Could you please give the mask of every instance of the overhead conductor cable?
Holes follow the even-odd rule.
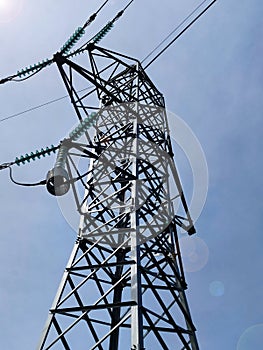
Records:
[[[207,0],[204,0],[178,25],[177,25],[175,29],[171,32],[153,49],[141,62],[142,63],[146,61],[161,45],[191,17]],[[29,109],[9,116],[4,118],[0,119],[0,122],[16,117],[23,114],[34,110],[45,106],[52,103],[56,102],[60,100],[68,97],[68,94],[57,99],[49,101],[43,104],[33,107]],[[88,44],[84,44],[82,47],[72,54],[73,55],[85,50],[83,49]],[[169,44],[167,48],[180,36],[184,33],[186,29],[184,29],[176,38],[173,42]],[[160,56],[160,52],[156,58],[149,63],[145,68],[146,68],[156,59]],[[127,7],[120,12],[122,12],[131,4],[133,0],[126,6]],[[103,5],[101,6],[105,6],[105,4],[109,1],[105,1]],[[215,1],[208,6],[210,7]],[[118,15],[118,13],[115,17],[115,20]],[[90,19],[89,20],[85,23],[89,23]],[[89,42],[93,41],[91,39]],[[102,7],[97,11],[98,12]],[[119,15],[118,19],[121,16]],[[188,26],[187,30],[190,27]],[[198,18],[199,18],[201,14],[200,14]],[[92,38],[94,39],[96,36]]]
[[[175,41],[191,27],[213,4],[218,0],[213,0],[208,6],[187,25],[178,35],[176,35],[159,53],[143,68],[146,69],[158,58],[172,45]]]
[[[47,59],[30,66],[23,69],[22,69],[15,74],[0,80],[0,84],[3,84],[9,81],[14,81],[18,82],[23,81],[31,77],[36,74],[41,70],[46,67],[50,65],[54,62],[53,58],[49,59]],[[92,14],[82,27],[77,28],[76,30],[68,40],[62,47],[59,51],[63,54],[67,54],[77,42],[84,34],[85,32],[85,28],[89,26],[95,19],[97,15],[102,9],[109,1],[110,0],[106,0],[99,8],[94,14]],[[14,79],[17,77],[21,79]]]

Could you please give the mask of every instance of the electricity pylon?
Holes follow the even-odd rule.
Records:
[[[83,67],[58,54],[54,57],[80,123],[61,144],[55,167],[47,175],[47,189],[55,196],[67,195],[70,185],[80,218],[78,236],[51,309],[39,344],[38,349],[99,350],[187,349],[195,350],[199,349],[185,293],[186,286],[178,238],[178,228],[191,234],[195,232],[174,162],[167,118],[163,96],[154,85],[138,61],[129,57],[88,43],[85,48],[87,55],[87,68]],[[92,84],[92,90],[84,89],[88,82]],[[99,101],[99,109],[93,106]]]

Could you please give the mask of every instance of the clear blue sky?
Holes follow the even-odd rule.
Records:
[[[186,273],[189,288],[187,295],[197,332],[201,350],[244,350],[259,349],[263,339],[262,280],[262,202],[263,188],[262,173],[263,119],[262,22],[263,4],[261,0],[218,0],[208,13],[185,34],[158,60],[149,68],[148,73],[156,85],[164,94],[168,109],[184,119],[199,139],[207,159],[209,174],[209,189],[206,205],[196,224],[199,241],[208,248],[209,256],[205,265],[196,271]],[[47,193],[44,187],[34,188],[18,187],[10,182],[7,171],[0,171],[1,232],[0,237],[0,348],[11,350],[26,350],[35,348],[75,239],[75,234],[65,221],[54,198]],[[78,26],[82,25],[102,1],[0,0],[0,32],[1,54],[0,79],[20,69],[52,56],[63,44]],[[162,0],[136,0],[100,45],[142,59],[198,4],[198,0]],[[77,122],[68,99],[57,103],[0,123],[0,163],[11,161],[17,156],[60,141]],[[23,83],[8,83],[0,86],[0,119],[67,94],[56,68],[52,66]],[[42,180],[53,163],[54,159],[44,160],[15,169],[16,180],[28,182]],[[126,1],[112,0],[110,6],[106,7],[89,31],[91,36],[113,17]],[[181,168],[182,182],[187,194],[191,193],[188,177],[184,180],[184,164]],[[204,250],[196,251],[198,261],[203,259]],[[185,262],[191,258],[185,250]]]

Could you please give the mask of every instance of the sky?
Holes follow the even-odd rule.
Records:
[[[201,350],[244,350],[259,349],[263,339],[262,280],[262,167],[263,126],[262,55],[262,19],[263,3],[259,0],[218,0],[214,6],[171,47],[147,69],[147,73],[165,97],[167,109],[183,119],[198,139],[206,157],[209,176],[209,184],[206,203],[196,223],[197,234],[189,244],[181,242],[188,286],[187,295]],[[35,348],[76,236],[63,217],[55,198],[49,195],[44,186],[30,188],[17,186],[11,182],[7,170],[0,170],[0,206],[1,210],[0,257],[0,349],[26,350]],[[78,27],[84,23],[102,1],[20,0],[0,0],[0,32],[1,54],[0,79],[13,74],[18,70],[52,56]],[[135,1],[100,45],[127,54],[141,60],[200,3],[195,0]],[[76,118],[68,98],[10,119],[0,122],[0,163],[12,161],[18,156],[60,142],[76,124]],[[0,86],[0,120],[46,102],[67,95],[56,67],[51,66],[24,82],[10,82]],[[44,179],[55,160],[50,157],[13,169],[17,181],[34,182]],[[83,41],[92,36],[128,2],[113,0],[103,10]],[[177,165],[188,201],[190,202],[192,185],[185,161],[179,157]]]

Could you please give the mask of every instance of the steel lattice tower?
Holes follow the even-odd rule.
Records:
[[[179,246],[177,230],[182,229],[192,235],[195,231],[187,207],[174,161],[163,96],[153,84],[138,61],[129,57],[90,44],[84,49],[87,53],[87,69],[58,54],[54,57],[80,123],[71,136],[63,141],[55,167],[48,175],[49,191],[58,196],[67,191],[69,182],[80,217],[79,233],[50,312],[38,349],[102,350],[185,349],[198,350],[198,345],[185,294],[186,286]],[[92,135],[85,122],[94,110],[96,118],[94,127],[96,133]],[[78,164],[80,159],[89,162],[83,175]],[[92,84],[93,89],[77,92],[88,82]],[[77,138],[84,132],[84,142]],[[99,100],[100,107],[91,107]],[[58,192],[64,186],[66,191]]]

